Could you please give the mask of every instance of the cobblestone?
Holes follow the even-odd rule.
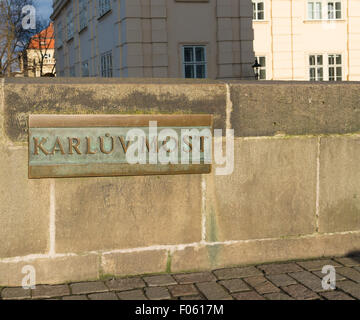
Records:
[[[103,282],[97,281],[95,282],[89,282],[75,283],[70,285],[72,293],[73,294],[74,294],[95,293],[108,291],[108,289]]]
[[[136,290],[131,290],[123,292],[119,292],[117,293],[118,297],[122,300],[147,300],[142,290],[138,289],[134,289]]]
[[[215,282],[205,282],[201,283],[198,283],[197,286],[198,288],[204,295],[208,300],[214,300],[231,299],[231,297],[225,290],[222,286]]]
[[[146,286],[144,281],[140,278],[136,277],[131,277],[133,278],[112,279],[107,281],[106,283],[107,287],[111,290],[122,291],[133,289],[135,289],[142,288]]]
[[[320,297],[314,292],[300,284],[296,284],[298,285],[292,285],[287,287],[283,287],[284,292],[285,291],[293,297],[298,300],[311,300],[320,299]]]
[[[336,267],[341,267],[341,265],[335,261],[330,259],[321,259],[317,260],[305,261],[297,262],[298,266],[299,265],[303,268],[309,271],[321,271],[324,266],[326,265],[330,265]]]
[[[264,274],[279,274],[293,272],[303,271],[303,269],[295,263],[283,263],[279,264],[274,264],[260,265],[258,268],[263,271],[266,273]]]
[[[161,300],[170,299],[171,297],[169,292],[167,288],[165,287],[148,287],[145,289],[145,293],[148,298],[152,300]]]
[[[319,292],[325,291],[322,287],[321,279],[312,273],[307,271],[301,271],[303,272],[290,273],[289,275],[305,286],[312,290],[312,291]]]
[[[342,267],[344,268],[340,268],[336,269],[336,274],[339,274],[350,280],[352,280],[358,283],[360,283],[360,272],[352,268],[348,267]]]
[[[262,275],[262,272],[252,266],[248,267],[238,268],[230,268],[215,270],[214,273],[217,277],[217,278],[221,280],[226,279],[240,278],[252,276]]]
[[[70,295],[70,290],[68,286],[66,285],[52,285],[54,286],[46,285],[39,285],[33,290],[32,291],[32,298],[41,299],[57,297],[60,297]]]
[[[277,292],[280,292],[280,289],[267,280],[266,278],[262,276],[257,276],[259,277],[252,277],[243,279],[259,293],[262,294]]]
[[[161,286],[172,285],[177,284],[177,283],[171,275],[156,275],[158,276],[153,276],[145,277],[143,278],[148,285],[149,286]]]
[[[356,266],[360,266],[360,256],[356,257],[352,257],[336,258],[334,259],[337,261],[341,264],[345,266],[351,267]]]
[[[92,281],[54,285],[41,284],[32,289],[24,289],[20,287],[10,287],[0,288],[0,299],[5,300],[14,299],[47,299],[80,300],[165,300],[173,299],[178,300],[294,300],[360,300],[360,272],[359,257],[345,257],[343,258],[324,258],[305,261],[296,261],[284,263],[277,263],[254,266],[239,266],[204,272],[136,276],[100,281]],[[336,267],[336,290],[323,290],[321,282],[325,275],[321,272],[323,265],[331,265]]]
[[[218,283],[221,284],[223,286],[231,293],[251,290],[246,284],[243,280],[239,279],[232,279],[228,280],[223,280]]]
[[[198,273],[194,273],[182,274],[174,275],[174,278],[181,284],[195,283],[203,282],[212,281],[216,280],[215,276],[212,273],[208,272],[200,272]]]

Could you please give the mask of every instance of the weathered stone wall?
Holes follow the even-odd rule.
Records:
[[[135,80],[63,79],[18,79],[2,80],[0,94],[0,227],[0,285],[20,285],[23,275],[21,271],[24,264],[36,267],[37,283],[53,283],[93,279],[109,274],[120,275],[174,271],[200,270],[238,264],[247,264],[324,256],[343,255],[360,249],[360,84],[354,83],[319,84],[292,82],[229,82],[139,79]],[[215,120],[214,128],[235,128],[235,170],[230,176],[201,175],[58,179],[28,180],[27,115],[34,113],[54,114],[183,113],[213,113]]]

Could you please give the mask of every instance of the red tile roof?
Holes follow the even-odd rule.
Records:
[[[33,36],[30,40],[28,47],[28,49],[54,49],[55,45],[53,23],[50,23],[50,25],[39,33]]]

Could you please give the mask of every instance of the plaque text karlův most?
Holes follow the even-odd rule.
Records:
[[[29,178],[40,178],[110,176],[133,175],[207,173],[211,172],[212,133],[213,115],[29,115]]]

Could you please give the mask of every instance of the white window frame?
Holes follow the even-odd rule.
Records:
[[[67,18],[67,41],[71,40],[73,38],[74,34],[74,27],[73,16],[73,12],[71,8],[67,13],[66,20]]]
[[[306,10],[307,20],[331,20],[342,20],[342,11],[343,5],[341,0],[307,0],[306,5]],[[310,10],[310,5],[312,5],[312,10]],[[330,5],[333,7],[330,9]]]
[[[100,17],[104,15],[111,10],[111,0],[98,0],[98,16]]]
[[[185,79],[186,75],[186,66],[191,65],[194,67],[194,78],[192,79],[206,79],[207,77],[207,50],[206,45],[183,45],[182,48],[182,54],[183,76]],[[188,48],[192,48],[193,52],[193,56],[195,60],[191,62],[186,62],[185,59],[185,49]],[[204,61],[197,61],[196,58],[196,48],[202,48],[204,51]],[[203,78],[199,78],[197,75],[197,70],[196,66],[198,65],[204,65],[205,69]]]
[[[113,77],[113,66],[112,55],[112,51],[106,51],[108,52],[104,52],[100,57],[100,67],[101,77],[106,77],[110,78]]]
[[[323,1],[319,0],[315,0],[311,1],[307,1],[307,19],[310,20],[322,20],[323,14]],[[312,5],[312,10],[310,10],[310,5]]]
[[[79,31],[80,31],[87,27],[88,22],[87,13],[87,0],[79,0]]]
[[[265,1],[263,0],[252,0],[253,12],[253,21],[264,21],[265,19]],[[258,4],[261,3],[263,4],[263,10],[259,10],[258,8]],[[263,17],[261,18],[259,18],[259,16],[262,11]]]
[[[256,59],[259,64],[261,65],[260,60],[260,58],[264,58],[265,62],[265,66],[262,65],[259,69],[259,73],[258,78],[260,80],[266,80],[267,78],[267,72],[266,68],[267,64],[267,59],[265,55],[259,55],[255,56]],[[262,70],[265,71],[265,78],[261,78],[261,72]]]
[[[341,20],[342,18],[342,5],[341,1],[327,1],[326,5],[327,15],[328,20]],[[340,9],[338,9],[336,8],[339,3],[340,5]],[[330,4],[334,5],[333,6],[332,9],[330,9]],[[337,15],[339,12],[339,16]]]
[[[308,55],[308,67],[309,81],[342,81],[344,78],[343,53],[312,53]],[[311,67],[315,69],[315,79],[311,79],[310,72]],[[315,56],[315,65],[310,65],[310,56]],[[319,79],[318,73],[318,69],[322,69],[322,79]],[[322,56],[322,64],[318,64],[317,59],[318,56]],[[334,68],[334,79],[330,75],[330,68]],[[336,57],[340,57],[342,63],[336,63]],[[330,59],[333,55],[334,59],[334,64],[330,64]]]
[[[343,77],[343,67],[342,63],[343,59],[341,54],[328,54],[328,61],[327,59],[328,65],[328,75],[329,81],[342,81]],[[333,68],[334,70],[334,77],[330,76],[330,68]],[[339,56],[341,61],[339,65],[339,63],[337,63],[337,59]],[[330,58],[332,58],[334,59],[334,63],[330,63]],[[338,70],[340,67],[340,73],[339,70]]]
[[[324,81],[324,54],[309,54],[308,58],[308,62],[309,68],[308,67],[309,73],[309,81]],[[315,71],[315,75],[313,79],[311,76],[311,69],[314,69]],[[313,55],[315,60],[314,63],[315,64],[311,64],[310,61],[310,60]],[[318,61],[318,57],[320,57],[321,56],[322,61],[321,65]],[[323,71],[322,72],[321,78],[319,75],[319,70]]]

